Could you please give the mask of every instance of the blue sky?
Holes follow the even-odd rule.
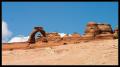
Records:
[[[55,32],[68,33],[70,34],[74,32],[77,32],[82,35],[84,32],[86,24],[91,21],[94,21],[98,23],[107,23],[111,24],[113,29],[118,25],[118,2],[2,2],[2,20],[4,20],[8,25],[9,30],[13,33],[12,36],[13,37],[19,35],[21,35],[28,36],[32,30],[34,26],[40,26],[44,27],[45,31],[48,32]]]

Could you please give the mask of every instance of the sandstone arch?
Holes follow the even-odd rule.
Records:
[[[35,43],[35,36],[37,32],[40,32],[44,38],[43,39],[42,41],[45,42],[47,42],[46,36],[46,32],[44,31],[42,27],[34,27],[34,30],[32,31],[28,40],[28,43],[31,44]]]

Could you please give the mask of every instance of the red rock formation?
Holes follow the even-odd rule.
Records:
[[[70,37],[67,33],[65,36],[61,37],[60,36],[57,32],[47,33],[44,31],[42,27],[35,27],[31,34],[30,35],[30,39],[29,37],[28,43],[31,43],[29,44],[33,43],[34,48],[43,47],[48,47],[62,45],[70,44],[79,43],[83,41],[87,41],[101,39],[99,40],[108,39],[113,39],[114,36],[114,38],[118,37],[118,29],[117,27],[114,31],[114,35],[111,27],[111,25],[107,24],[98,24],[94,22],[89,22],[86,26],[85,33],[82,37],[80,34],[76,33],[71,34],[71,35]],[[25,49],[29,48],[25,45],[27,45],[27,42],[23,42],[25,43],[12,43],[10,46],[7,42],[7,44],[4,43],[4,45],[2,47],[3,50],[20,49]],[[43,35],[37,36],[39,37],[35,39],[35,35],[38,31],[39,32]],[[22,45],[19,45],[20,44]]]
[[[110,24],[98,24],[98,29],[99,27],[100,34],[95,37],[97,39],[113,39],[113,33],[112,35],[113,32]]]
[[[79,43],[81,38],[81,35],[77,33],[73,33],[70,37],[71,37],[71,40],[75,43]]]
[[[114,30],[113,37],[114,35],[114,39],[118,39],[118,37],[119,31],[117,26]]]
[[[100,33],[103,34],[112,34],[113,32],[110,24],[98,24],[98,28],[100,29]]]
[[[39,32],[43,35],[43,37],[42,41],[44,42],[47,42],[46,35],[46,34],[42,27],[34,27],[34,30],[32,31],[28,40],[28,44],[29,42],[31,44],[36,42],[35,39],[35,35],[38,31]]]
[[[97,23],[93,22],[89,22],[86,27],[85,33],[82,37],[82,39],[94,39],[96,35],[100,34],[99,33],[99,29],[97,25]]]
[[[53,41],[57,42],[61,40],[61,39],[60,35],[56,32],[51,32],[53,33],[47,33],[48,42],[49,41]]]
[[[82,37],[83,40],[87,40],[96,39],[113,39],[113,33],[112,35],[113,32],[110,24],[98,24],[94,22],[89,22],[87,25],[85,32],[85,33]]]
[[[64,41],[70,40],[70,36],[67,34],[62,37]]]
[[[81,36],[81,35],[77,33],[74,33],[70,36],[76,38],[80,38]]]

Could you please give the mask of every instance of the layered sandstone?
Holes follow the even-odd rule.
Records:
[[[119,34],[118,28],[117,26],[114,30],[114,31],[113,35],[115,39],[118,39],[118,34],[119,36],[118,32]]]
[[[34,27],[33,31],[31,32],[30,37],[27,42],[19,43],[11,43],[11,45],[8,44],[10,43],[3,43],[4,45],[2,47],[3,50],[7,50],[18,49],[26,49],[28,48],[28,44],[32,44],[34,45],[33,48],[46,47],[54,46],[63,45],[70,44],[74,44],[82,42],[85,42],[93,40],[97,40],[100,39],[98,40],[109,39],[117,39],[118,37],[118,30],[119,32],[118,28],[115,28],[114,33],[113,31],[110,24],[103,23],[99,24],[98,24],[95,22],[89,22],[86,26],[85,32],[84,35],[81,36],[80,34],[76,33],[74,33],[70,35],[67,34],[62,37],[56,32],[51,32],[49,33],[44,31],[42,27]],[[37,32],[38,32],[42,33],[38,35],[37,38],[35,36]],[[16,45],[17,44],[19,45]],[[14,47],[15,46],[17,47]]]
[[[104,23],[98,24],[94,22],[89,22],[86,27],[85,34],[83,36],[84,41],[86,39],[92,40],[90,39],[113,39],[113,32],[112,28],[110,24],[104,24],[106,23],[102,24]]]

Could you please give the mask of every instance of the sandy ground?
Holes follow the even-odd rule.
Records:
[[[41,48],[30,49],[24,50],[16,50],[6,51],[2,51],[2,65],[118,65],[118,39],[114,40],[108,40],[94,41],[86,42],[82,42],[78,44],[73,44],[57,46]]]

